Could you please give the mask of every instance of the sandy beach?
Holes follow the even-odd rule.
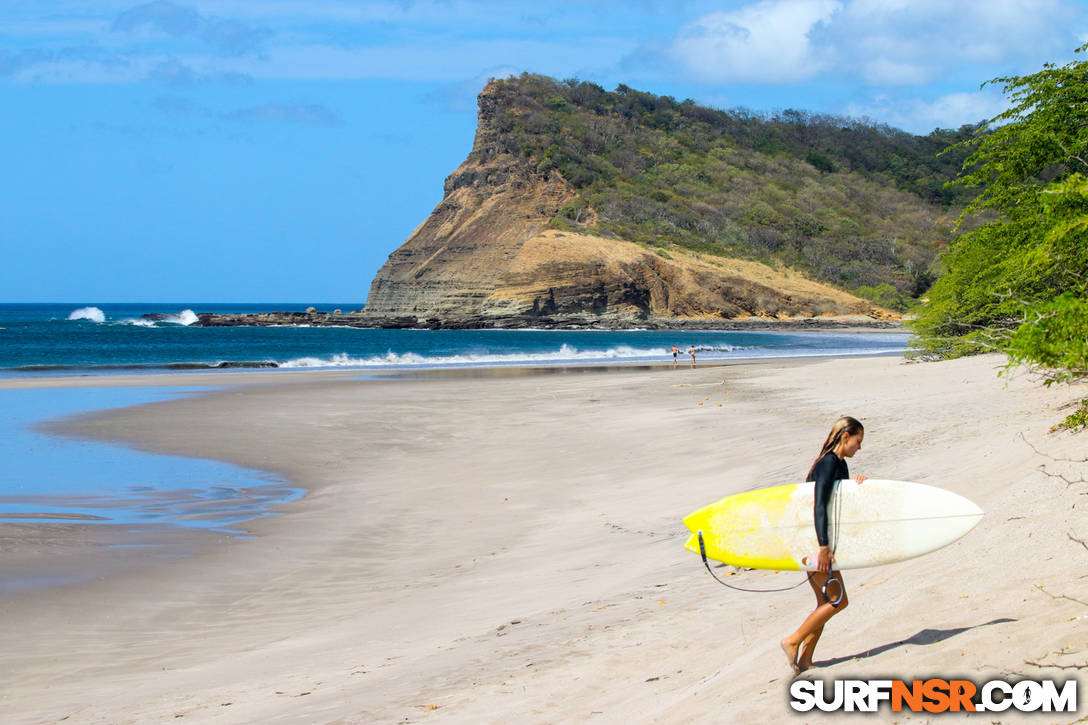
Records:
[[[723,589],[684,547],[683,515],[728,494],[802,479],[831,423],[840,414],[855,415],[867,426],[864,448],[850,463],[852,473],[932,484],[969,497],[988,512],[980,525],[960,541],[915,561],[845,573],[852,605],[828,625],[808,677],[1069,678],[1088,654],[1088,549],[1071,538],[1088,539],[1086,484],[1065,482],[1082,474],[1086,438],[1049,432],[1065,404],[1088,395],[1087,386],[1043,388],[1028,376],[998,377],[1004,358],[984,357],[913,365],[897,357],[785,360],[692,369],[507,371],[386,380],[333,372],[108,377],[89,381],[99,385],[230,385],[210,393],[82,417],[59,425],[65,434],[123,443],[150,451],[225,461],[280,474],[309,493],[274,516],[247,524],[254,538],[198,542],[180,559],[130,549],[96,581],[12,594],[0,600],[0,705],[5,723],[219,722],[224,723],[724,723],[836,721],[837,716],[793,713],[786,694],[792,675],[777,644],[813,607],[808,587],[768,595]],[[4,557],[31,568],[33,555],[112,557],[94,527],[0,523]],[[729,579],[754,589],[790,586],[800,574],[742,570]],[[1075,722],[1088,711],[1083,683],[1078,714],[980,716],[975,722]],[[2,380],[4,386],[86,385],[88,378]],[[883,711],[865,722],[923,722],[928,716]]]

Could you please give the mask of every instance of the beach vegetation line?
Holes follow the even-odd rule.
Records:
[[[940,261],[944,268],[912,326],[918,337],[913,350],[920,356],[945,357],[996,350],[1009,354],[1009,369],[1025,366],[1043,375],[1046,384],[1088,381],[1088,60],[1079,59],[1062,66],[1047,64],[1036,74],[996,78],[987,83],[1001,84],[1010,106],[992,119],[975,136],[959,143],[960,150],[970,150],[955,186],[979,189],[960,218],[959,231]],[[1088,402],[1082,402],[1061,426],[1078,430],[1088,427]],[[1076,50],[1088,52],[1088,43]]]

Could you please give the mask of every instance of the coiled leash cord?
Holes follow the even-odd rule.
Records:
[[[763,593],[787,591],[794,589],[811,580],[813,572],[807,572],[807,579],[788,587],[768,589],[748,589],[729,584],[718,577],[710,567],[706,551],[702,530],[698,530],[697,535],[701,557],[708,572],[713,578],[725,587],[739,591],[754,593]],[[844,587],[838,578],[829,573],[822,587],[822,594],[825,601],[837,608],[845,593]],[[841,514],[841,496],[835,495],[836,500],[835,517],[835,530],[834,541],[831,549],[832,555],[837,548],[839,534],[839,528],[838,524]],[[827,588],[833,581],[839,585],[839,595],[833,600],[828,596]],[[833,494],[837,493],[838,483]]]
[[[717,576],[710,567],[705,548],[703,533],[700,529],[697,534],[702,560],[707,570],[716,581],[730,589],[747,592],[761,593],[787,591],[796,588],[808,580],[803,580],[797,584],[788,587],[769,589],[750,589],[734,586],[724,581]],[[811,572],[808,577],[811,578]]]

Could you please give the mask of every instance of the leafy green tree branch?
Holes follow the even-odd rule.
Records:
[[[1010,101],[1010,108],[989,121],[984,132],[961,144],[972,149],[955,184],[980,189],[959,220],[960,231],[972,220],[978,225],[957,235],[940,261],[945,271],[930,290],[929,303],[923,306],[913,327],[919,336],[914,350],[921,356],[946,357],[998,349],[1009,354],[1009,368],[1023,365],[1043,373],[1047,384],[1088,380],[1088,162],[1088,61],[1079,60],[1060,67],[1049,64],[1033,75],[997,79]],[[1079,429],[1088,424],[1085,404],[1066,421],[1068,427]]]

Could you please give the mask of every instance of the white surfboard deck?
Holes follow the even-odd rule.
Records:
[[[833,569],[848,569],[876,566],[910,559],[940,549],[965,535],[982,519],[983,511],[970,500],[946,490],[922,484],[870,478],[859,484],[850,479],[837,482],[828,507],[829,535],[835,558]],[[691,513],[683,521],[693,534],[685,547],[699,554],[698,532],[702,532],[707,558],[739,567],[780,570],[815,570],[818,545],[813,521],[814,483],[808,482],[760,489],[731,496]]]

